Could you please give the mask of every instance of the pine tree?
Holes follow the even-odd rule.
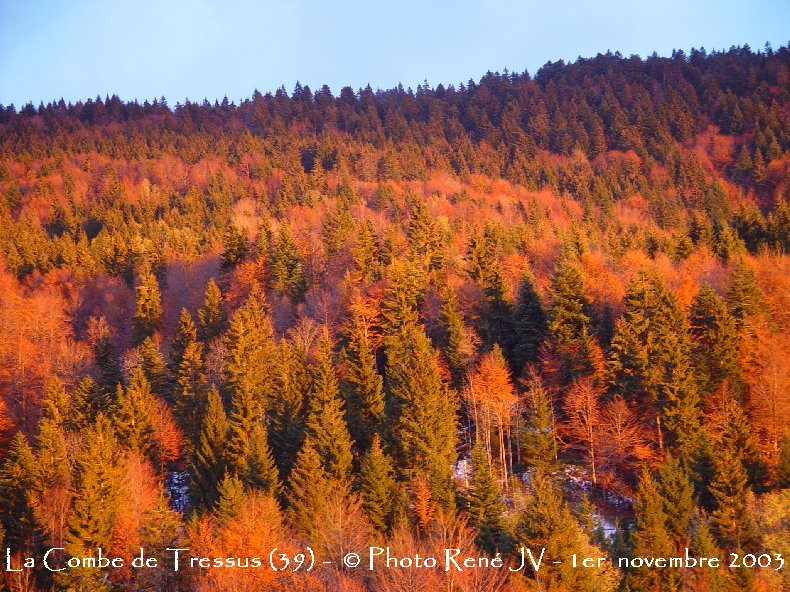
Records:
[[[226,329],[227,323],[227,318],[222,306],[222,294],[216,282],[211,277],[206,286],[203,305],[198,310],[198,317],[200,326],[199,337],[204,341],[208,341],[219,335]]]
[[[312,386],[310,394],[310,412],[307,422],[307,430],[316,452],[321,460],[322,467],[328,475],[341,482],[346,482],[350,477],[352,457],[351,450],[352,443],[345,420],[335,367],[332,357],[332,343],[326,331],[319,342],[316,365],[313,371]]]
[[[151,337],[158,326],[162,313],[161,299],[158,282],[150,268],[146,267],[141,271],[138,285],[136,289],[136,306],[132,321],[136,342],[140,343],[147,337]]]
[[[505,542],[504,537],[504,507],[499,487],[492,471],[489,457],[482,440],[478,440],[472,448],[471,457],[471,465],[472,475],[470,480],[469,489],[466,494],[467,508],[471,523],[477,529],[476,542],[480,548],[491,555],[503,550]]]
[[[371,445],[362,460],[360,468],[360,489],[363,507],[370,522],[378,532],[387,533],[393,526],[397,510],[399,493],[391,458],[382,450],[380,437],[376,433],[372,439]]]
[[[288,516],[291,526],[302,536],[311,541],[315,540],[317,534],[318,522],[321,518],[324,506],[332,490],[336,486],[323,469],[321,460],[310,437],[308,436],[296,458],[293,468],[289,476],[287,497],[288,505]]]
[[[664,510],[664,503],[655,480],[645,471],[640,478],[636,501],[634,505],[635,517],[635,528],[632,538],[632,557],[672,557],[675,549],[667,529],[667,516]],[[642,567],[631,570],[625,578],[630,589],[660,592],[680,589],[680,577],[678,571],[674,568],[660,569]]]
[[[192,466],[193,494],[197,504],[208,510],[216,503],[219,496],[217,488],[226,470],[225,452],[227,445],[229,428],[225,411],[219,393],[212,386],[208,393],[206,409],[201,426],[199,440]]]
[[[382,377],[377,373],[375,355],[371,345],[368,327],[364,319],[356,316],[351,321],[349,342],[345,357],[346,366],[343,387],[345,394],[349,431],[359,449],[367,450],[375,434],[382,431],[384,419],[384,402]]]
[[[422,328],[414,325],[406,325],[397,336],[387,338],[387,387],[392,403],[389,414],[393,427],[393,441],[397,443],[401,469],[407,478],[411,478],[415,472],[426,472],[434,501],[447,511],[454,505],[454,495],[451,473],[452,466],[456,459],[456,402],[442,382],[436,354]]]
[[[519,287],[517,300],[513,311],[512,326],[513,336],[512,341],[513,345],[509,357],[514,371],[518,376],[522,373],[526,365],[536,362],[540,346],[547,332],[547,319],[537,289],[534,277],[529,272],[523,278]]]

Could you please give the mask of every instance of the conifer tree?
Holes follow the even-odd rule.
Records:
[[[279,347],[276,367],[275,388],[276,397],[272,400],[268,414],[269,440],[275,460],[282,476],[289,474],[295,458],[302,446],[305,434],[306,397],[310,386],[310,381],[306,367],[305,355],[288,340],[282,340]]]
[[[366,218],[359,226],[356,234],[355,245],[351,248],[351,253],[354,259],[354,263],[359,274],[364,281],[373,281],[380,279],[382,262],[381,248],[378,241],[372,221]]]
[[[121,371],[120,364],[117,357],[114,346],[110,337],[108,328],[105,323],[100,330],[100,334],[94,346],[94,356],[98,370],[98,384],[102,408],[106,405],[113,394],[115,393],[117,385],[122,382],[123,377]]]
[[[528,467],[532,467],[542,472],[551,472],[557,465],[557,455],[558,451],[553,406],[551,398],[538,377],[534,376],[530,381],[528,389],[528,410],[526,422],[523,429],[521,451],[521,460]]]
[[[457,389],[461,387],[467,370],[471,362],[471,356],[469,351],[467,330],[464,324],[464,320],[457,299],[453,290],[448,288],[440,312],[440,322],[444,333],[443,346],[443,352],[451,374],[453,387]]]
[[[599,363],[598,358],[600,354],[594,342],[591,325],[591,307],[584,280],[577,263],[568,255],[562,253],[552,276],[552,303],[549,316],[549,329],[552,341],[552,349],[558,360],[558,379],[561,384],[569,384],[573,379],[597,373]]]
[[[231,269],[241,262],[246,254],[249,246],[248,238],[245,232],[234,224],[230,223],[225,229],[222,237],[223,249],[221,255],[221,267],[225,270]]]
[[[467,509],[471,523],[477,529],[476,542],[481,549],[492,555],[498,551],[502,551],[504,547],[504,506],[499,487],[491,468],[489,457],[482,440],[478,440],[472,448],[471,457],[471,465],[472,475],[470,480],[469,489],[466,493]]]
[[[47,420],[58,426],[63,425],[66,421],[71,412],[71,399],[66,390],[60,378],[54,377],[47,385],[42,403],[42,420]]]
[[[725,301],[706,285],[692,302],[690,319],[692,342],[692,358],[697,381],[702,392],[710,396],[726,382],[732,388],[738,390],[741,382],[741,374],[739,362],[739,340],[734,319],[727,310]]]
[[[310,412],[307,422],[307,430],[315,450],[321,460],[322,467],[328,475],[341,482],[346,482],[350,477],[352,457],[351,450],[352,443],[345,420],[345,414],[342,407],[336,370],[332,357],[332,343],[326,331],[319,342],[316,365],[313,370],[312,385],[310,395]]]
[[[97,415],[103,408],[103,399],[95,382],[90,376],[86,376],[78,384],[74,390],[72,397],[73,403],[70,413],[67,420],[67,426],[72,429],[79,431],[83,430],[94,423]]]
[[[545,336],[547,329],[547,320],[540,298],[538,294],[534,277],[529,273],[522,278],[513,312],[512,327],[513,334],[512,343],[512,350],[509,355],[514,373],[519,376],[523,371],[526,365],[536,362],[540,345]]]
[[[197,340],[197,331],[191,315],[186,308],[182,308],[180,312],[179,320],[176,332],[170,344],[170,349],[168,369],[169,369],[173,385],[173,391],[177,390],[177,386],[179,371],[182,362],[186,351],[189,346]]]
[[[208,393],[206,409],[201,426],[199,440],[192,466],[192,476],[194,497],[198,504],[207,509],[211,508],[217,501],[219,494],[217,488],[225,472],[226,467],[225,452],[227,444],[229,428],[225,411],[219,393],[212,386]]]
[[[208,341],[219,335],[226,329],[227,323],[227,318],[222,306],[222,295],[220,289],[212,277],[208,282],[205,291],[203,304],[198,310],[198,317],[200,326],[199,333],[199,337],[204,341]]]
[[[371,444],[362,460],[360,468],[360,491],[362,498],[362,504],[368,518],[376,530],[383,533],[387,532],[393,527],[399,500],[399,489],[395,478],[392,460],[382,449],[380,437],[374,433]]]
[[[33,551],[39,543],[42,535],[30,503],[30,492],[34,490],[36,481],[36,458],[25,436],[19,431],[11,441],[9,449],[0,473],[0,492],[3,502],[0,506],[0,522],[5,531],[5,545],[18,551]]]
[[[447,511],[454,505],[454,493],[451,478],[451,468],[456,459],[456,401],[442,382],[436,354],[421,327],[409,324],[400,333],[387,339],[387,387],[392,403],[389,415],[393,426],[392,435],[397,444],[401,470],[405,476],[410,478],[416,472],[426,472],[433,499]]]
[[[698,512],[692,522],[689,548],[691,556],[702,557],[722,557],[721,551],[711,533],[707,518]],[[726,576],[720,570],[712,569],[696,569],[686,576],[687,581],[692,585],[694,589],[712,592],[726,592],[729,588]]]
[[[371,344],[367,323],[356,315],[351,322],[349,341],[345,356],[346,366],[344,385],[345,397],[349,430],[354,441],[360,450],[367,450],[374,435],[382,431],[384,419],[384,401],[382,377],[377,373],[375,355]]]
[[[128,387],[124,389],[119,385],[116,397],[117,401],[112,417],[114,431],[124,447],[150,457],[153,452],[153,421],[156,410],[156,400],[151,392],[149,384],[141,368],[137,366],[132,371]]]
[[[424,200],[412,192],[407,192],[406,200],[409,212],[409,224],[407,230],[407,235],[409,247],[409,258],[419,269],[427,271],[441,268],[443,263],[443,243],[440,230],[436,223],[433,219]]]
[[[177,386],[173,398],[173,408],[174,414],[184,434],[188,439],[188,447],[191,451],[198,444],[200,425],[204,412],[208,387],[202,356],[203,344],[197,341],[192,341],[187,346],[182,356],[177,376]]]
[[[159,324],[162,313],[161,298],[158,283],[150,267],[146,266],[141,272],[136,290],[136,306],[132,321],[136,342],[140,343],[147,337],[152,336]]]
[[[675,549],[667,529],[667,516],[664,510],[664,502],[655,481],[647,472],[643,472],[640,478],[635,507],[635,528],[632,538],[632,557],[672,557]],[[680,576],[676,568],[656,569],[645,567],[632,569],[625,578],[630,589],[662,591],[679,590]]]
[[[273,247],[271,255],[271,274],[272,288],[278,293],[287,295],[295,302],[299,302],[303,299],[308,287],[306,278],[298,252],[297,247],[292,238],[289,227],[283,224],[276,242]]]
[[[227,354],[224,369],[226,381],[225,390],[230,400],[230,426],[231,434],[228,450],[229,469],[241,475],[245,470],[249,436],[253,427],[263,421],[266,399],[274,391],[274,373],[271,366],[276,354],[272,327],[262,295],[256,287],[245,302],[233,315],[226,337]]]
[[[240,478],[234,474],[225,474],[218,486],[218,499],[215,511],[216,517],[220,525],[225,525],[234,519],[240,517],[246,497],[243,484]]]
[[[681,550],[689,545],[690,527],[695,511],[694,489],[682,464],[669,454],[658,470],[658,488],[663,501],[663,507],[666,517],[667,531],[674,543],[677,550]]]
[[[65,546],[67,553],[72,556],[83,557],[95,552],[99,548],[106,550],[111,548],[111,536],[118,507],[120,477],[119,460],[120,449],[111,424],[101,413],[95,425],[87,431],[78,463],[76,488],[77,494],[68,522],[68,533]],[[59,583],[66,588],[90,591],[109,590],[109,584],[106,579],[109,572],[96,567],[60,572]]]
[[[318,523],[321,518],[324,506],[332,490],[336,486],[323,469],[321,460],[314,446],[312,439],[308,436],[297,456],[288,480],[289,485],[287,494],[289,523],[298,533],[309,541],[316,540]]]
[[[252,488],[259,489],[273,496],[277,496],[280,492],[281,486],[277,469],[269,445],[265,428],[260,425],[256,425],[249,437],[249,448],[247,456],[247,470],[243,477],[243,482]]]
[[[137,349],[138,357],[138,364],[141,368],[153,391],[157,394],[162,395],[166,394],[167,379],[166,372],[166,366],[163,357],[150,337],[147,337]]]
[[[736,265],[732,273],[726,297],[729,307],[739,329],[749,327],[749,318],[761,312],[765,306],[761,290],[757,284],[754,272],[745,259],[741,259]]]

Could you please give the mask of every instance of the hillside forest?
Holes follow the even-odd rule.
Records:
[[[570,63],[550,61],[535,73],[490,73],[464,84],[372,89],[284,88],[237,102],[124,102],[118,97],[0,107],[0,532],[3,568],[59,547],[66,558],[103,554],[127,558],[185,547],[194,558],[265,558],[265,568],[219,566],[173,569],[3,569],[0,590],[402,591],[777,591],[790,582],[776,564],[730,567],[730,556],[790,554],[790,51],[766,47],[642,57],[608,53]],[[352,569],[340,557],[384,545],[397,557],[442,556],[446,547],[517,564],[520,547],[547,550],[540,570]],[[723,558],[721,569],[658,569],[608,562],[583,570],[549,562],[556,557],[681,557],[687,548],[693,556]],[[314,570],[271,570],[267,558],[273,548],[292,557],[310,547],[319,563]]]

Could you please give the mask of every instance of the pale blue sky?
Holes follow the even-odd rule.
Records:
[[[535,71],[548,60],[573,60],[609,50],[645,56],[655,51],[666,56],[674,48],[702,47],[720,49],[748,43],[756,50],[769,41],[777,48],[790,38],[790,0],[665,0],[661,1],[571,0],[491,0],[483,1],[349,0],[257,0],[0,0],[0,104],[52,101],[64,97],[68,102],[115,93],[125,100],[166,96],[170,103],[227,97],[233,101],[250,96],[255,88],[265,93],[284,84],[290,93],[297,79],[315,90],[326,82],[337,96],[342,86],[389,88],[401,83],[414,88],[426,78],[432,86],[478,79],[488,70]]]

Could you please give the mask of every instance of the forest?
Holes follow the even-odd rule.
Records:
[[[118,97],[0,107],[0,545],[0,589],[11,591],[462,591],[657,592],[779,591],[790,581],[775,559],[790,554],[790,49],[675,50],[669,57],[608,54],[544,64],[536,73],[490,72],[468,83],[382,90],[297,86],[235,102],[125,102]],[[367,569],[344,566],[341,557],[375,545],[399,557],[443,557],[446,548],[518,566],[520,548],[546,549],[541,569]],[[675,557],[721,557],[720,569],[650,568],[636,561],[572,568],[570,556],[620,558]],[[168,547],[226,563],[171,569],[132,569],[141,549],[163,558]],[[55,547],[61,557],[125,557],[124,567],[46,570],[38,558]],[[316,569],[270,569],[272,549],[292,559],[310,547]],[[226,567],[245,558],[263,558],[263,567]],[[38,557],[33,568],[10,572],[28,557]]]

